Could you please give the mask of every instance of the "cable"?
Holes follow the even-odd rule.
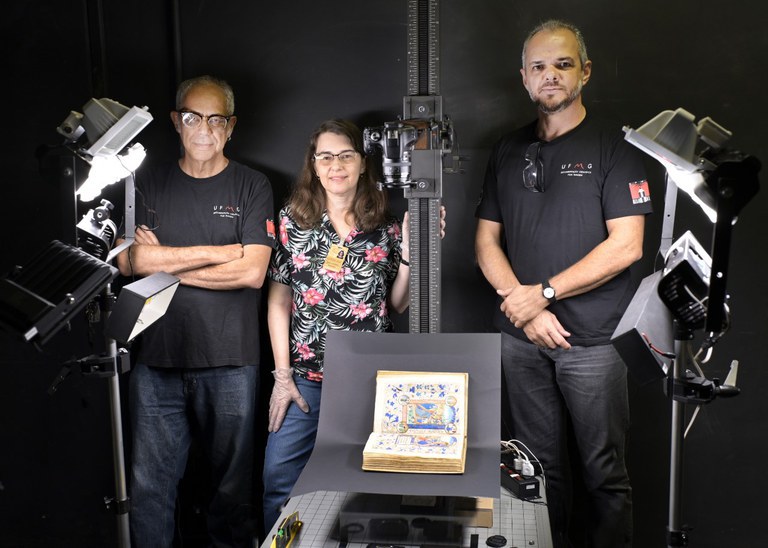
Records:
[[[141,197],[141,201],[142,205],[147,213],[152,215],[146,215],[148,220],[153,215],[154,226],[148,227],[145,230],[153,231],[160,227],[159,216],[157,211],[147,205],[146,198],[139,185],[135,182],[135,192]]]
[[[540,474],[542,478],[544,488],[546,488],[546,473],[542,463],[535,455],[526,444],[516,439],[511,439],[509,440],[501,440],[502,453],[515,453],[520,458],[524,459],[531,467],[534,472],[533,465],[534,463],[538,464],[541,471]],[[518,448],[516,444],[518,444],[524,448],[530,455],[530,457]],[[538,475],[534,473],[528,475]]]
[[[683,435],[684,440],[687,436],[694,423],[701,408],[701,404],[698,404],[695,408],[688,425],[685,430],[683,434]]]
[[[646,333],[641,333],[641,335],[651,350],[664,357],[671,359],[675,359],[676,355],[674,354],[676,353],[664,351],[660,349],[653,345]]]

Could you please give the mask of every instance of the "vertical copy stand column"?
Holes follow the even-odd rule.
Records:
[[[667,536],[667,547],[688,546],[688,535],[681,522],[682,504],[682,468],[685,422],[685,401],[676,397],[676,385],[685,375],[690,360],[691,342],[693,335],[693,331],[681,327],[675,321],[675,357],[672,364],[672,376],[668,378],[667,392],[671,402],[671,429],[669,491],[669,502]]]
[[[409,329],[410,333],[436,333],[440,331],[440,205],[442,194],[442,151],[431,142],[426,148],[412,151],[412,178],[414,186],[404,192],[408,202],[410,225],[409,233],[411,273],[410,286]],[[404,97],[403,116],[405,120],[412,119],[442,121],[442,99],[439,95],[439,8],[437,0],[408,0],[408,96]]]
[[[105,337],[107,355],[112,359],[113,367],[112,375],[108,377],[112,438],[113,464],[115,488],[115,498],[109,502],[108,506],[116,513],[117,521],[118,547],[123,548],[130,548],[129,517],[130,504],[127,493],[124,451],[119,374],[120,375],[121,369],[116,340]],[[105,287],[102,304],[103,308],[102,317],[104,321],[108,319],[114,297],[110,284]]]

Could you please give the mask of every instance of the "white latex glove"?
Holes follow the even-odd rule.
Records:
[[[274,380],[274,384],[270,399],[269,408],[269,421],[268,432],[274,432],[278,431],[282,424],[289,406],[293,402],[305,413],[309,413],[309,406],[297,388],[293,379],[293,368],[281,368],[273,371]]]

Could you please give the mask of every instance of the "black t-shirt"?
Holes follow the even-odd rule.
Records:
[[[541,283],[579,261],[607,237],[606,220],[651,212],[650,195],[640,152],[624,140],[620,127],[588,116],[579,126],[550,142],[542,142],[538,154],[541,165],[540,178],[544,192],[533,192],[523,185],[523,170],[526,165],[525,155],[529,145],[538,141],[534,122],[502,138],[493,148],[486,172],[482,197],[476,211],[477,218],[502,223],[507,256],[519,281],[524,284]],[[568,340],[572,344],[587,346],[607,343],[634,293],[630,275],[627,270],[605,284],[587,293],[556,302],[548,308],[572,335]],[[528,340],[523,331],[516,328],[497,308],[495,319],[498,328],[523,340]]]
[[[266,176],[241,164],[231,161],[222,172],[210,178],[196,179],[184,173],[175,162],[137,175],[136,222],[151,227],[162,245],[173,246],[220,245],[239,243],[243,245],[258,244],[274,247],[274,210],[271,186]],[[230,290],[213,290],[179,285],[165,315],[141,335],[138,360],[150,366],[195,368],[204,367],[254,365],[259,364],[259,307],[261,291],[253,288]]]

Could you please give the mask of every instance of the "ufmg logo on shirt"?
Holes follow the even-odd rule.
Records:
[[[561,164],[561,168],[560,175],[564,175],[570,177],[581,177],[592,174],[592,163],[586,162],[575,162],[573,163],[569,163]]]
[[[240,206],[224,205],[213,205],[213,214],[215,217],[224,218],[234,219],[240,216]]]

